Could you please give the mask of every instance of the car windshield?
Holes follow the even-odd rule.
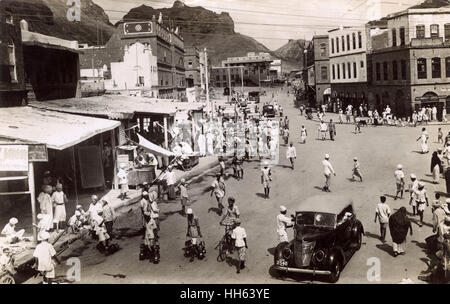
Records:
[[[298,214],[297,212],[296,223],[297,225],[312,226],[319,227],[334,228],[336,223],[336,216],[335,214],[319,212],[299,212]]]

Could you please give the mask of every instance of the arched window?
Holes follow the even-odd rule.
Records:
[[[440,58],[436,57],[431,59],[432,77],[433,78],[441,78],[441,62]]]
[[[418,59],[417,60],[417,69],[418,79],[425,79],[427,78],[427,74],[426,59],[424,58],[420,58]]]

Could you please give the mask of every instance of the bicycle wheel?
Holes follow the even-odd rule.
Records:
[[[218,248],[219,252],[217,259],[218,262],[222,262],[225,261],[226,257],[227,247],[226,248],[226,243],[223,241],[221,241]]]

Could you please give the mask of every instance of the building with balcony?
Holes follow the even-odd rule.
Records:
[[[438,119],[442,119],[442,111],[444,107],[450,112],[450,6],[438,8],[413,8],[393,14],[388,15],[388,34],[387,45],[374,49],[372,59],[372,72],[373,84],[371,89],[374,99],[374,104],[377,109],[382,109],[388,104],[397,116],[409,116],[414,111],[423,106],[436,106],[438,110]]]
[[[309,106],[318,107],[324,104],[328,104],[330,100],[330,95],[331,91],[330,86],[329,43],[329,39],[327,35],[315,35],[309,44],[305,51],[307,72],[306,74],[307,78],[305,91]]]
[[[387,29],[387,21],[383,19],[376,21],[372,21],[360,27],[343,27],[329,31],[330,57],[329,61],[330,65],[331,99],[338,109],[340,107],[345,108],[350,104],[356,107],[362,104],[367,104],[369,99],[368,96],[371,79],[371,55],[373,47],[373,43],[381,43],[385,38]]]

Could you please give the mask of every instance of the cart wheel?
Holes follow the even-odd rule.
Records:
[[[4,275],[0,277],[0,284],[15,284],[15,282],[14,278],[11,274],[8,273],[4,274]]]

